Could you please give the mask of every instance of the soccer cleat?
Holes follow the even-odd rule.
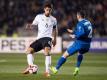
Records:
[[[29,74],[29,66],[21,73],[25,74]]]
[[[51,76],[50,73],[46,72],[44,73],[45,77],[50,77]]]
[[[50,69],[52,72],[52,73],[56,74],[58,71],[55,67],[51,66]]]
[[[79,71],[79,68],[75,68],[75,70],[73,74],[74,76],[78,75]]]
[[[32,65],[28,65],[28,67],[26,67],[26,69],[21,73],[25,74],[29,74],[29,70],[31,66]]]

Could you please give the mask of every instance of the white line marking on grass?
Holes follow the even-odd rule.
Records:
[[[0,63],[3,63],[8,61],[4,59],[3,59],[1,61],[0,59]]]

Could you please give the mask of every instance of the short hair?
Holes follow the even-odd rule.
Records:
[[[77,13],[78,14],[83,18],[87,15],[86,14],[85,10],[78,10]]]
[[[44,7],[45,9],[47,7],[53,9],[53,5],[49,2],[45,2]]]

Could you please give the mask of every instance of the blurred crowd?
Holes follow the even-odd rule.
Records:
[[[95,29],[95,37],[103,37],[107,36],[107,0],[49,0],[53,5],[54,6],[53,15],[57,18],[58,22],[58,28],[59,34],[57,35],[66,37],[67,31],[66,29],[68,26],[73,29],[75,27],[76,23],[77,22],[75,13],[77,9],[85,9],[87,13],[87,18],[92,22]],[[27,23],[31,23],[36,15],[43,12],[43,3],[47,1],[48,0],[0,0],[0,36],[4,35],[8,36],[12,36],[16,33],[18,35],[20,34],[20,29],[21,30],[24,28]],[[24,34],[25,31],[21,31],[22,32],[21,34]]]

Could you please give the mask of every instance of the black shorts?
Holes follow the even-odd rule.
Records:
[[[46,47],[50,47],[51,49],[52,38],[46,37],[42,38],[41,38],[33,42],[30,46],[30,47],[34,49],[35,52],[37,52],[45,48]]]

